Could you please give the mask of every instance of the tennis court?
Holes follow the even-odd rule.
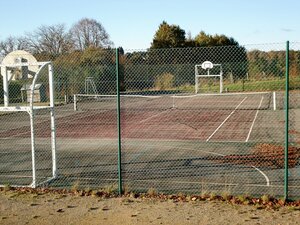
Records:
[[[220,193],[227,191],[233,194],[250,193],[254,195],[270,194],[280,196],[284,191],[284,144],[287,137],[290,144],[289,161],[289,195],[299,196],[300,171],[299,162],[300,124],[297,118],[300,118],[298,84],[294,84],[295,90],[289,92],[290,104],[287,108],[284,103],[285,89],[283,85],[282,73],[262,70],[260,74],[249,65],[226,61],[227,57],[221,60],[209,58],[206,51],[195,49],[193,54],[182,55],[182,51],[165,53],[172,57],[166,57],[162,54],[151,54],[141,62],[130,61],[129,54],[123,64],[119,64],[114,61],[114,51],[108,52],[106,63],[91,62],[75,68],[64,65],[54,67],[54,89],[51,99],[54,107],[48,107],[49,99],[44,102],[40,101],[32,109],[23,101],[14,99],[2,109],[0,120],[1,124],[0,131],[0,176],[1,184],[26,185],[47,185],[51,187],[68,188],[75,186],[82,188],[108,188],[121,187],[130,191],[146,191],[151,188],[164,192],[176,193],[181,192],[198,193],[204,191]],[[217,64],[207,63],[208,67],[199,67],[204,56]],[[38,89],[40,96],[50,94],[49,90]],[[285,131],[286,121],[290,121],[289,128],[289,136]],[[289,109],[290,120],[286,120],[285,109]],[[21,104],[14,108],[4,108],[16,104]],[[38,81],[47,85],[46,78]],[[219,64],[220,70],[214,70]],[[116,93],[120,93],[120,102]],[[65,101],[61,104],[63,97]]]
[[[121,96],[122,169],[127,185],[143,190],[153,186],[162,191],[173,190],[180,190],[193,191],[201,189],[206,189],[220,191],[225,187],[236,193],[251,192],[257,193],[257,186],[260,194],[271,189],[275,193],[281,193],[283,187],[281,176],[283,170],[281,166],[259,165],[257,161],[269,159],[248,158],[244,163],[240,163],[235,160],[227,161],[223,158],[229,155],[240,156],[251,154],[255,145],[259,143],[282,143],[284,139],[283,126],[283,111],[279,109],[274,111],[272,93],[248,93],[238,94],[173,96],[175,95],[155,96]],[[55,181],[53,185],[58,186],[69,186],[79,180],[82,185],[97,186],[98,182],[108,185],[117,182],[117,123],[116,96],[93,96],[79,96],[76,108],[71,104],[56,107],[57,117],[56,121],[58,154],[58,162],[60,178]],[[27,117],[26,113],[17,113],[0,116],[4,124],[9,122],[10,126],[0,132],[2,148],[2,159],[8,162],[2,170],[7,177],[21,183],[31,178],[30,128],[29,123],[20,123],[20,116]],[[48,111],[44,111],[36,115],[35,131],[36,137],[38,171],[41,179],[51,174],[50,130],[50,121],[47,116]],[[18,165],[9,168],[13,164]]]
[[[283,140],[284,136],[283,132],[277,132],[284,130],[279,128],[283,128],[282,119],[282,110],[273,110],[273,102],[272,93],[264,92],[266,93],[249,93],[214,95],[162,96],[142,96],[129,95],[121,97],[121,110],[122,138],[145,139],[190,140],[197,140],[203,142],[213,142],[217,141],[228,142],[274,141]],[[58,106],[56,109],[57,119],[56,123],[57,131],[57,137],[66,138],[117,138],[117,122],[116,97],[112,96],[83,96],[76,103],[77,111],[73,111],[71,105],[63,106]],[[12,129],[5,130],[0,133],[0,137],[14,136],[19,137],[30,137],[30,129],[29,124],[21,127],[17,119],[18,125],[9,127]],[[47,128],[50,126],[50,121],[41,117],[36,124],[36,131],[37,137],[48,137],[50,134]],[[6,120],[6,116],[1,118]]]
[[[273,141],[283,138],[283,134],[276,132],[283,126],[279,119],[274,121],[269,120],[282,115],[282,110],[273,110],[272,93],[265,93],[261,93],[210,95],[171,96],[141,96],[129,95],[121,97],[121,110],[122,138],[147,139],[194,140],[207,142],[211,141],[244,142],[259,140],[266,138],[270,141],[270,136]],[[76,96],[82,98],[76,102],[77,111],[75,115],[70,115],[57,122],[58,136],[63,135],[66,137],[89,138],[109,138],[116,137],[116,120],[117,116],[116,105],[116,98],[113,96]],[[266,135],[257,135],[263,126],[265,126]],[[75,125],[78,129],[74,130]]]

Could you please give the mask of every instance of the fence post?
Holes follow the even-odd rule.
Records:
[[[285,87],[285,147],[284,164],[285,169],[284,176],[284,196],[285,200],[288,200],[288,157],[289,137],[289,41],[287,41],[286,44],[286,69],[285,80],[286,78]]]
[[[117,97],[117,121],[118,139],[118,192],[120,196],[122,193],[122,177],[121,160],[121,137],[121,117],[120,92],[120,86],[119,67],[119,50],[120,49],[116,48],[116,79]]]

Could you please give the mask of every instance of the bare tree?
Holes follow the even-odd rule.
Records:
[[[26,42],[27,46],[31,49],[31,52],[38,53],[46,52],[49,53],[54,54],[58,54],[71,51],[74,47],[70,32],[67,32],[65,26],[62,24],[56,24],[58,25],[46,26],[42,26],[32,33],[27,33],[26,38]]]
[[[73,26],[71,29],[72,37],[74,41],[76,49],[83,50],[87,48],[92,46],[95,47],[102,47],[104,48],[109,47],[113,45],[113,41],[110,41],[109,36],[105,29],[100,22],[95,21],[97,20],[87,18],[83,18],[75,24]]]
[[[6,40],[0,42],[0,54],[2,55],[6,55],[11,52],[17,50],[28,50],[27,42],[26,41],[24,37],[17,37],[9,36],[9,37],[5,39]]]

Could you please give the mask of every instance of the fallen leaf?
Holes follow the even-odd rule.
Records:
[[[36,206],[40,204],[32,203],[28,206]]]
[[[99,208],[97,207],[92,207],[88,209],[92,210],[97,210]],[[103,210],[103,209],[102,208],[102,210]]]
[[[102,209],[102,211],[106,211],[110,209],[106,206],[105,205]]]
[[[60,213],[65,211],[63,209],[59,209],[55,212],[60,212]]]

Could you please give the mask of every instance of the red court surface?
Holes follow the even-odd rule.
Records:
[[[264,122],[261,118],[265,111],[260,110],[189,110],[168,109],[159,111],[155,110],[150,111],[146,110],[121,110],[121,130],[122,138],[147,139],[184,140],[215,141],[224,141],[245,142],[250,141],[256,138],[256,128],[263,123],[268,123],[268,121]],[[96,111],[78,112],[65,116],[57,118],[56,123],[57,138],[74,138],[78,139],[87,138],[117,138],[117,115],[115,110],[100,110]],[[23,126],[23,127],[10,129],[0,132],[0,138],[11,137],[30,137],[30,126]],[[37,118],[35,125],[35,131],[36,137],[50,137],[50,123],[48,119],[40,120]],[[256,121],[260,120],[259,124]],[[278,120],[278,126],[280,125]]]

